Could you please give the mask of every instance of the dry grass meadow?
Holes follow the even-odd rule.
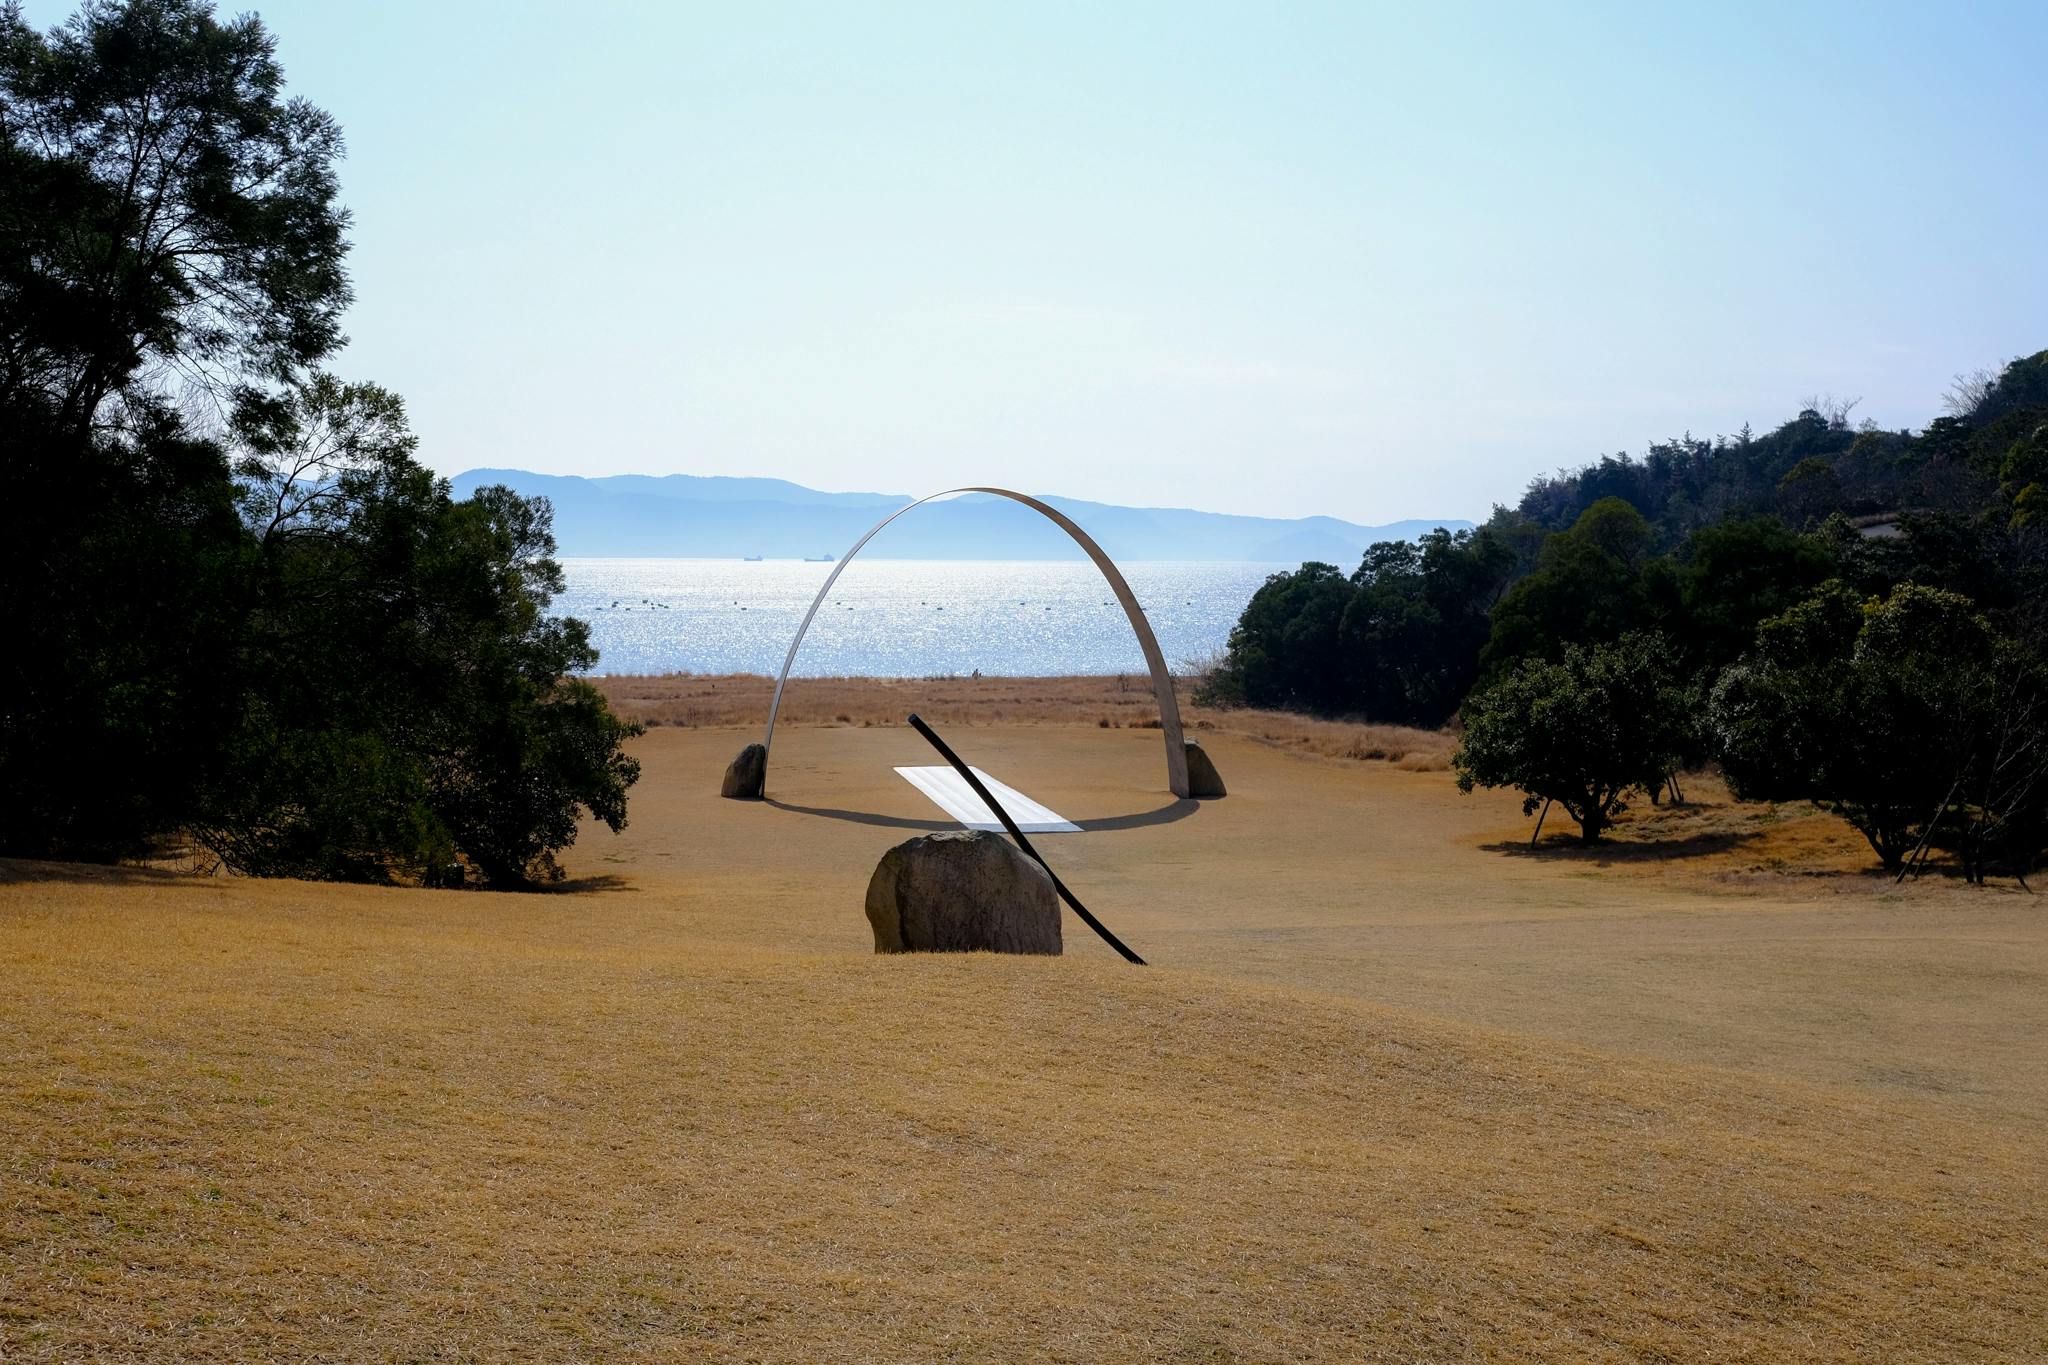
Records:
[[[345,887],[0,863],[0,1360],[2043,1360],[2048,1346],[2048,914],[2017,888],[1873,879],[1852,834],[1814,811],[1740,807],[1702,781],[1696,805],[1632,820],[1611,848],[1530,852],[1516,799],[1460,795],[1428,759],[1441,737],[1394,743],[1283,718],[1195,715],[1232,795],[1197,807],[1165,793],[1159,736],[1115,682],[795,684],[763,804],[719,801],[717,779],[766,702],[735,679],[631,679],[613,690],[653,721],[628,831],[584,833],[561,892],[524,896]],[[1128,968],[1070,918],[1062,959],[874,957],[861,892],[883,849],[943,821],[890,767],[936,761],[899,719],[910,708],[934,720],[966,757],[1085,826],[1039,842],[1066,880],[1154,966]]]

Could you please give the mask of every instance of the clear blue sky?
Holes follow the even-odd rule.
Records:
[[[264,4],[294,90],[337,114],[350,138],[343,193],[355,216],[353,343],[334,368],[405,394],[429,463],[446,472],[487,463],[557,472],[766,473],[828,488],[924,492],[964,478],[1106,500],[1381,521],[1409,515],[1482,516],[1536,473],[1669,435],[1776,425],[1811,392],[1863,397],[1857,417],[1924,426],[1952,375],[2048,346],[2048,4],[1159,5],[306,3]],[[30,17],[49,24],[70,7],[39,2]]]

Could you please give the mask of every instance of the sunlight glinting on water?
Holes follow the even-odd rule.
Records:
[[[806,638],[793,671],[799,676],[923,676],[941,674],[1051,675],[1136,673],[1145,667],[1135,637],[1105,582],[1087,560],[1018,562],[857,559],[841,575]],[[818,562],[632,558],[562,560],[567,586],[553,610],[588,621],[601,655],[597,672],[629,674],[673,672],[775,674],[806,608],[833,566]],[[1219,652],[1251,595],[1270,574],[1294,566],[1242,563],[1136,562],[1120,566],[1147,613],[1169,665],[1177,668]]]

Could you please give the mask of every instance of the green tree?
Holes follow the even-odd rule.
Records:
[[[318,377],[290,397],[245,416],[244,514],[260,548],[262,573],[244,655],[254,701],[225,777],[209,792],[202,835],[232,866],[251,873],[524,885],[554,877],[554,854],[574,840],[579,809],[618,829],[638,766],[620,747],[639,730],[617,719],[590,685],[566,676],[596,663],[584,623],[545,615],[561,585],[545,503],[489,486],[461,503],[414,459],[401,403],[385,390]]]
[[[1440,528],[1413,542],[1392,542],[1372,545],[1351,580],[1356,591],[1339,625],[1341,643],[1357,698],[1354,708],[1372,719],[1425,726],[1442,725],[1456,711],[1477,675],[1479,655],[1491,631],[1490,613],[1515,568],[1513,549],[1490,529],[1453,532]]]
[[[91,0],[67,26],[39,35],[12,3],[0,8],[0,559],[17,614],[0,681],[0,849],[45,856],[118,857],[171,830],[196,830],[243,870],[521,884],[549,876],[583,809],[617,829],[636,767],[620,747],[632,733],[586,684],[564,679],[595,662],[584,626],[545,615],[561,584],[545,505],[489,489],[460,504],[417,462],[398,398],[371,385],[347,385],[311,369],[341,341],[346,215],[334,201],[341,134],[327,114],[285,94],[271,36],[254,16],[222,21],[200,0]]]
[[[1486,675],[1496,677],[1524,659],[1558,659],[1567,644],[1606,642],[1655,624],[1654,595],[1648,572],[1654,533],[1639,511],[1619,497],[1606,497],[1586,509],[1569,530],[1553,534],[1544,543],[1536,571],[1513,586],[1494,611],[1490,637],[1481,657]]]
[[[2011,506],[2010,523],[2015,530],[2035,526],[2048,511],[2048,422],[2043,422],[2015,441],[2006,454],[2001,465],[2001,489]]]
[[[48,400],[58,427],[78,438],[140,374],[198,381],[222,394],[246,380],[281,381],[335,349],[349,292],[343,265],[347,216],[334,202],[341,134],[330,116],[302,100],[285,98],[272,38],[253,14],[222,23],[201,0],[93,0],[70,23],[44,36],[30,29],[13,3],[0,12],[0,188],[0,319],[0,387],[35,389]]]
[[[1709,722],[1730,786],[1743,798],[1814,800],[1846,818],[1866,839],[1886,869],[1895,872],[1964,790],[1985,736],[1997,730],[1999,675],[2007,646],[1967,598],[1908,583],[1881,601],[1866,601],[1845,585],[1832,581],[1807,600],[1762,625],[1754,651],[1725,673],[1713,693]]]
[[[1341,624],[1357,590],[1334,565],[1310,561],[1294,572],[1273,575],[1255,592],[1229,638],[1225,660],[1208,685],[1203,697],[1212,703],[1336,713],[1355,708],[1356,693],[1340,635]]]
[[[1982,885],[1990,871],[2001,867],[2024,883],[2048,843],[2048,673],[2037,657],[2014,641],[2001,640],[1991,678],[1980,703],[1987,718],[1957,765],[1959,777],[1943,818],[1929,842],[1953,851],[1967,879]]]
[[[64,28],[38,35],[12,3],[0,9],[0,558],[16,617],[0,680],[0,846],[47,856],[114,856],[187,819],[241,709],[237,661],[250,551],[235,514],[237,494],[223,451],[162,396],[172,384],[196,381],[222,405],[253,376],[275,376],[332,348],[348,288],[340,267],[345,219],[332,201],[339,138],[325,114],[281,96],[269,37],[253,18],[218,24],[205,5],[141,1],[89,5]]]
[[[1839,509],[1842,503],[1842,486],[1833,462],[1817,456],[1809,456],[1798,463],[1780,479],[1777,486],[1778,504],[1794,526],[1811,526]]]
[[[1233,631],[1224,663],[1208,680],[1201,695],[1205,701],[1359,715],[1390,723],[1439,726],[1453,714],[1477,673],[1479,652],[1490,630],[1489,613],[1515,568],[1515,553],[1501,537],[1484,527],[1476,531],[1435,530],[1416,541],[1381,542],[1368,547],[1357,570],[1347,579],[1328,564],[1310,563],[1293,573],[1275,575],[1255,594]]]
[[[1759,623],[1792,607],[1833,575],[1835,559],[1821,539],[1795,533],[1771,516],[1729,520],[1693,533],[1677,553],[1678,620],[1672,627],[1689,675],[1710,679],[1752,646]]]
[[[0,850],[29,857],[106,859],[137,851],[152,836],[190,818],[196,786],[220,765],[222,738],[236,725],[241,708],[236,652],[247,595],[249,552],[221,451],[186,434],[174,414],[150,404],[130,408],[127,434],[72,444],[38,403],[22,400],[0,406],[0,582],[7,584],[10,612],[8,648],[0,651]],[[59,469],[50,452],[59,445],[68,452]]]
[[[1629,789],[1662,784],[1683,748],[1683,702],[1666,669],[1667,646],[1652,635],[1633,631],[1606,645],[1566,645],[1559,660],[1525,659],[1468,699],[1464,711],[1465,734],[1452,763],[1461,789],[1509,787],[1525,792],[1525,814],[1544,802],[1555,801],[1579,824],[1582,843],[1594,843],[1625,807],[1622,798]]]

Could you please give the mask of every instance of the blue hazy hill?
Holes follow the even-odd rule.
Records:
[[[623,475],[588,478],[505,469],[475,469],[452,478],[457,497],[491,483],[550,499],[560,554],[575,557],[799,557],[842,553],[887,512],[912,500],[903,494],[826,492],[771,478]],[[1296,563],[1318,558],[1349,569],[1369,543],[1414,537],[1436,527],[1465,528],[1469,521],[1419,518],[1370,527],[1322,515],[1295,519],[1242,516],[1174,508],[1133,508],[1039,494],[1082,526],[1113,556],[1126,559]],[[935,559],[1056,559],[1076,553],[1065,534],[1022,506],[985,495],[967,495],[930,506],[893,524],[863,553],[879,557]]]

